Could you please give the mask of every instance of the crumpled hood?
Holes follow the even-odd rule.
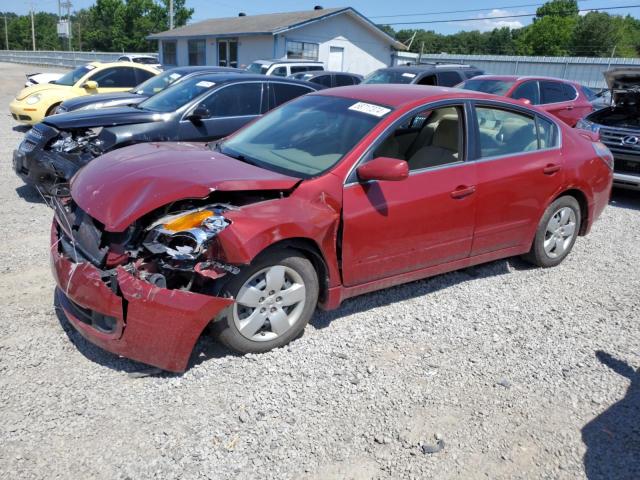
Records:
[[[603,73],[608,86],[611,91],[618,90],[616,91],[626,90],[632,87],[640,87],[640,67],[623,67],[619,68],[615,68]]]
[[[28,87],[23,89],[17,94],[16,99],[18,100],[22,100],[28,96],[37,93],[41,93],[46,91],[57,90],[67,90],[71,87],[67,86],[59,85],[48,83],[43,84],[39,84]]]
[[[190,198],[204,198],[214,191],[289,190],[298,183],[299,179],[270,171],[240,161],[211,150],[203,143],[168,143],[144,143],[112,151],[93,160],[71,180],[71,195],[80,208],[105,225],[106,230],[116,232],[123,231],[137,219],[154,210],[175,201]]]
[[[133,124],[146,123],[157,121],[162,121],[171,114],[163,114],[139,109],[131,107],[115,107],[111,108],[92,110],[80,110],[68,112],[57,115],[46,117],[42,122],[61,130],[80,128],[105,127]]]

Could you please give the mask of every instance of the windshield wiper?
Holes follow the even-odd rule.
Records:
[[[232,154],[229,150],[222,150],[222,148],[221,147],[217,147],[217,151],[227,156],[243,162],[254,166],[258,166],[255,160],[252,159],[244,155],[234,151]],[[221,142],[217,142],[214,146],[215,147],[217,144]]]

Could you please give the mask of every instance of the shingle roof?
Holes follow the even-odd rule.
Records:
[[[277,33],[301,26],[308,22],[341,13],[349,13],[361,19],[383,36],[396,48],[405,49],[403,45],[395,41],[366,18],[350,7],[342,8],[329,8],[314,10],[231,17],[209,19],[174,29],[149,35],[147,39],[168,39],[200,36],[223,35],[277,34]]]

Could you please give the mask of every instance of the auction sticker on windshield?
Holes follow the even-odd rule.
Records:
[[[197,87],[209,88],[215,85],[215,82],[205,81],[201,81],[196,84]]]
[[[388,108],[377,105],[363,102],[358,102],[349,107],[349,110],[352,110],[371,115],[378,117],[381,117],[392,111]]]
[[[416,74],[410,73],[402,73],[402,76],[405,77],[409,78],[413,78],[417,75]]]

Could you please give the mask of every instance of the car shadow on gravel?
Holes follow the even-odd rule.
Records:
[[[12,128],[13,131],[21,133],[25,133],[29,131],[32,127],[27,125],[17,125]]]
[[[309,323],[317,329],[322,329],[327,327],[335,320],[357,313],[426,295],[465,282],[511,273],[515,270],[522,271],[537,268],[518,257],[511,257],[439,275],[362,295],[345,300],[337,310],[325,311],[318,310]]]
[[[44,204],[46,203],[44,199],[37,189],[31,186],[32,185],[24,185],[18,186],[15,190],[18,196],[29,203],[33,203]]]
[[[84,338],[70,323],[57,300],[54,300],[54,307],[58,321],[71,342],[85,358],[102,366],[134,376],[172,377],[181,376],[183,374],[164,371],[140,362],[120,357],[105,350],[93,344]],[[186,372],[193,367],[210,359],[235,356],[239,356],[215,340],[211,335],[203,334],[197,342],[191,357]]]
[[[597,359],[617,374],[626,378],[631,382],[627,390],[625,397],[613,405],[590,422],[582,429],[582,438],[587,450],[584,457],[584,464],[586,476],[589,480],[630,479],[640,479],[640,368],[635,370],[629,364],[602,351],[596,351]]]
[[[623,189],[613,189],[610,204],[619,207],[636,210],[640,210],[640,191],[627,190]]]

